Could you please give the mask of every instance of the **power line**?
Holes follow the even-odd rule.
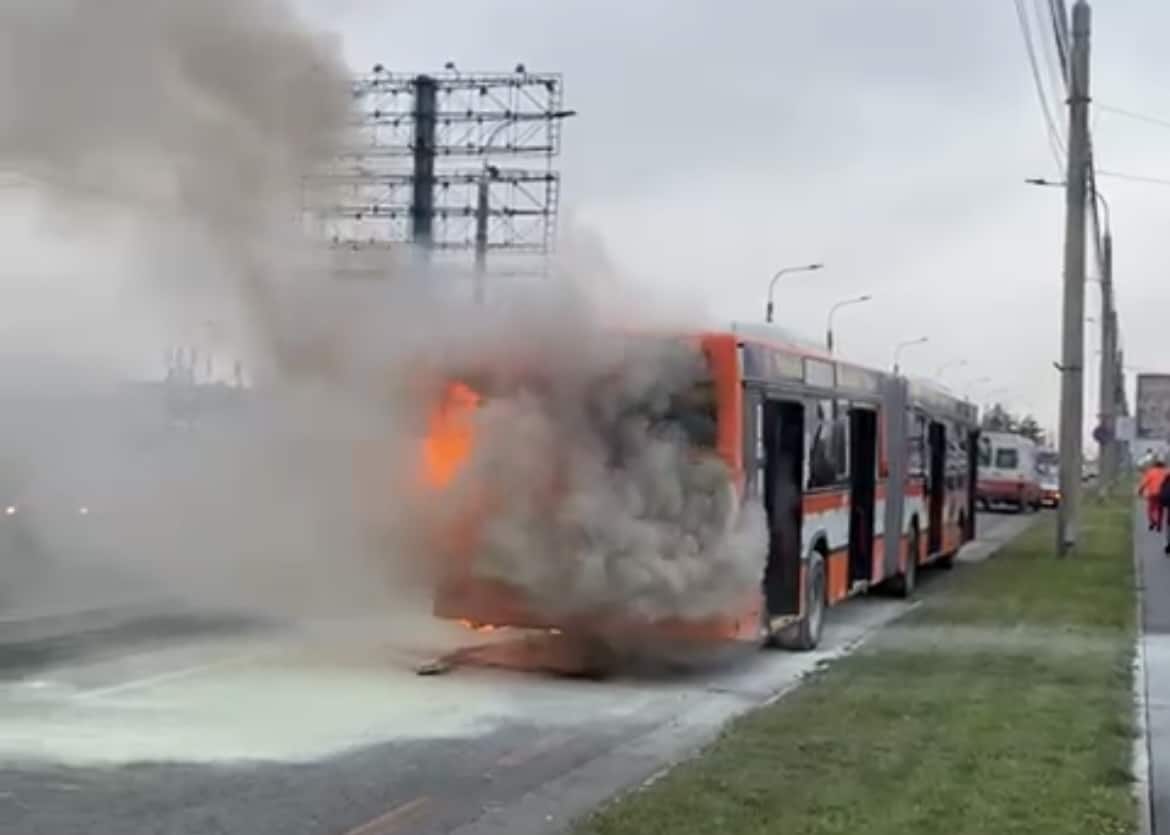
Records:
[[[1095,106],[1099,111],[1111,113],[1128,118],[1154,125],[1166,128],[1170,128],[1170,119],[1165,119],[1147,115],[1142,113],[1098,102],[1095,102]]]
[[[1069,34],[1067,27],[1068,16],[1064,0],[1048,0],[1049,15],[1052,22],[1053,32],[1057,45],[1058,56],[1063,80],[1063,88],[1067,91],[1068,84]]]
[[[1052,89],[1058,102],[1067,97],[1067,72],[1065,68],[1066,55],[1058,24],[1053,14],[1051,0],[1033,0],[1033,9],[1036,19],[1036,31],[1044,58],[1043,62],[1048,73]],[[1046,28],[1052,32],[1052,41],[1043,35]]]
[[[1097,175],[1110,178],[1134,182],[1158,185],[1170,186],[1170,178],[1165,178],[1114,171],[1104,170],[1097,170]]]
[[[1097,183],[1097,173],[1090,143],[1089,160],[1087,168],[1088,181],[1092,198],[1091,203],[1091,217],[1094,230],[1093,241],[1097,264],[1098,275],[1103,275],[1105,271],[1105,263],[1102,239],[1102,232],[1099,214],[1099,205]]]
[[[1031,27],[1023,0],[1014,0],[1017,15],[1033,79],[1039,99],[1048,134],[1048,138],[1058,169],[1063,167],[1062,139],[1052,112],[1039,67]]]

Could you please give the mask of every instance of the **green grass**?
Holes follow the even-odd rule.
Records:
[[[850,833],[946,835],[968,833],[1127,833],[1135,830],[1130,765],[1132,745],[1130,665],[1135,614],[1128,507],[1089,507],[1080,554],[1059,562],[1052,555],[1052,526],[1039,525],[987,564],[960,568],[925,592],[926,604],[855,654],[831,666],[785,700],[740,719],[700,757],[678,767],[651,786],[632,793],[579,825],[578,835],[668,835],[764,833]]]

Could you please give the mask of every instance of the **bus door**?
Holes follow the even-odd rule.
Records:
[[[849,538],[849,571],[850,583],[872,580],[875,519],[878,423],[876,410],[854,407],[850,412],[850,472],[851,476]]]
[[[799,615],[801,603],[802,497],[804,478],[804,406],[799,402],[768,400],[763,404],[764,488],[764,501],[769,527],[769,548],[764,580],[765,600],[769,616]]]
[[[939,422],[932,422],[929,429],[928,496],[928,533],[927,554],[932,555],[939,553],[943,546],[943,520],[946,492],[946,468],[947,442],[945,425]]]
[[[967,528],[964,532],[965,541],[971,541],[975,539],[977,533],[976,524],[976,513],[978,486],[978,476],[979,444],[980,434],[978,430],[973,430],[968,433],[967,454],[967,495],[966,520]]]

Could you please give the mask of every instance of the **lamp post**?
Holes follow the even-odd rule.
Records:
[[[1105,197],[1095,186],[1092,189],[1092,194],[1100,203],[1104,210],[1105,220],[1105,232],[1107,236],[1111,227],[1111,213],[1109,204]],[[1028,178],[1024,181],[1030,185],[1045,187],[1066,188],[1067,184],[1062,181],[1054,181],[1043,178]]]
[[[1120,338],[1113,293],[1113,242],[1110,203],[1098,189],[1094,180],[1090,180],[1090,192],[1103,209],[1104,219],[1103,235],[1096,242],[1099,261],[1102,307],[1100,342],[1101,346],[1101,357],[1099,369],[1098,420],[1095,435],[1098,441],[1103,484],[1107,486],[1115,482],[1119,461],[1119,452],[1115,439],[1117,418],[1123,407],[1116,394],[1121,373],[1115,358]],[[1066,183],[1038,178],[1028,178],[1026,183],[1038,186],[1066,188]]]
[[[899,343],[895,348],[894,357],[893,374],[897,376],[900,370],[900,358],[902,353],[906,348],[927,343],[930,339],[925,336],[919,338]]]
[[[828,353],[831,355],[834,351],[833,318],[835,313],[842,308],[849,306],[861,304],[872,300],[872,295],[865,295],[839,302],[831,307],[828,314],[826,333],[826,342]]]
[[[477,304],[483,304],[485,300],[485,288],[486,264],[488,245],[488,224],[490,213],[490,182],[499,176],[499,169],[489,164],[488,158],[493,144],[500,133],[509,126],[517,123],[517,118],[507,118],[495,127],[484,142],[482,148],[484,164],[477,186],[477,196],[475,242],[475,274],[474,299]],[[577,115],[576,110],[563,110],[547,114],[548,119],[564,119]],[[449,64],[448,69],[454,71],[454,64]]]
[[[774,310],[773,298],[775,285],[783,275],[799,272],[809,272],[823,269],[824,265],[820,263],[816,263],[808,265],[782,268],[775,273],[772,278],[769,285],[766,309],[766,323],[772,323]]]

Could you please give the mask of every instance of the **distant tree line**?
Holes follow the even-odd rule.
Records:
[[[1029,414],[1023,415],[1017,415],[1008,410],[1002,403],[997,403],[984,412],[982,419],[982,429],[986,431],[1015,433],[1031,439],[1039,445],[1046,445],[1046,434],[1035,417]]]

